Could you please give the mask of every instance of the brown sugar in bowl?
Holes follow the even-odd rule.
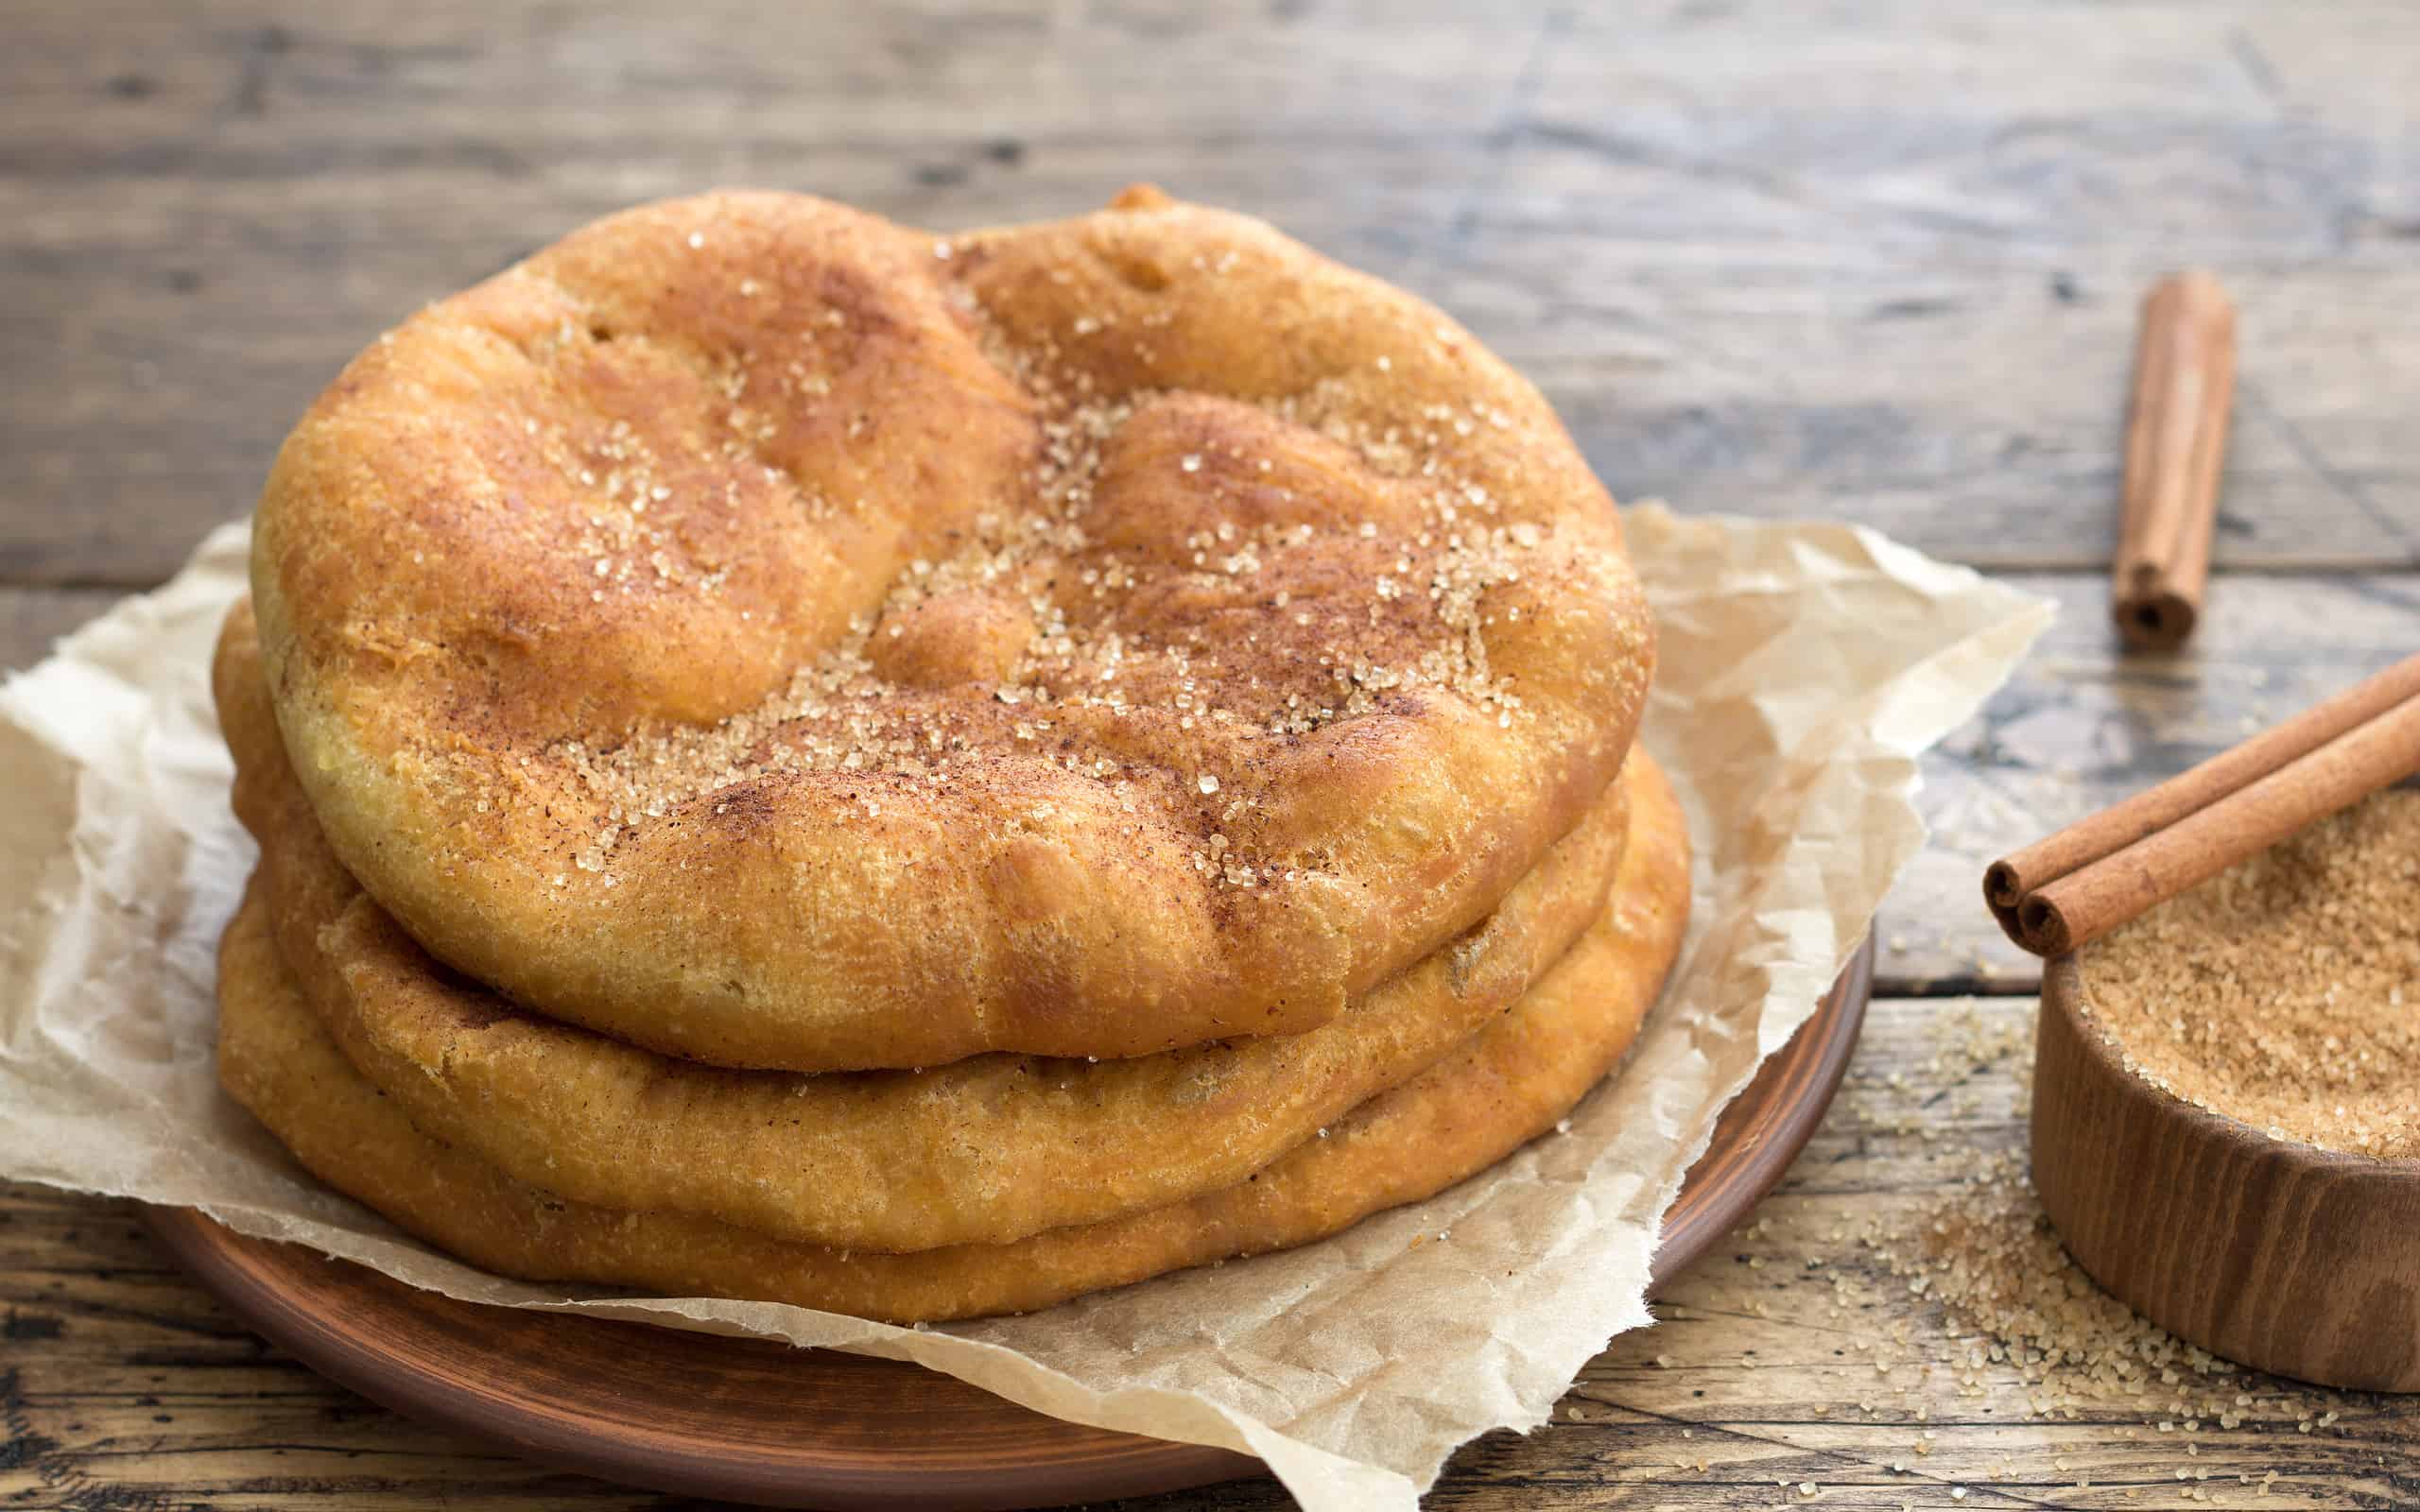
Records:
[[[2370,1158],[2285,1139],[2176,1097],[2137,1074],[2085,1016],[2086,976],[2075,954],[2047,962],[2038,1027],[2031,1149],[2034,1181],[2045,1208],[2076,1262],[2099,1283],[2169,1332],[2226,1358],[2282,1375],[2341,1388],[2420,1392],[2420,1160]]]

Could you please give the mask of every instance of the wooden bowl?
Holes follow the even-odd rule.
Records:
[[[2084,978],[2073,954],[2048,962],[2040,1008],[2031,1129],[2032,1174],[2042,1202],[2074,1259],[2100,1285],[2171,1333],[2232,1361],[2337,1388],[2420,1392],[2420,1160],[2380,1160],[2269,1138],[2262,1130],[2176,1099],[2130,1072],[2081,1011]]]

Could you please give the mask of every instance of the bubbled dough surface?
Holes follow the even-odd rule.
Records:
[[[1651,635],[1610,503],[1536,392],[1433,309],[1242,218],[1138,194],[1096,215],[942,241],[804,197],[730,193],[648,206],[601,221],[393,330],[346,369],[282,449],[258,509],[253,578],[280,721],[305,789],[345,866],[437,956],[546,1012],[656,1049],[724,1064],[812,1070],[937,1064],[990,1049],[1113,1057],[1311,1026],[1482,918],[1606,786],[1628,747],[1651,667]]]

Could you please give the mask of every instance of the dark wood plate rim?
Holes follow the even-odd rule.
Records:
[[[1772,1189],[1808,1141],[1827,1112],[1858,1043],[1876,966],[1876,936],[1869,931],[1813,1015],[1761,1068],[1752,1083],[1723,1110],[1708,1147],[1690,1170],[1665,1221],[1651,1268],[1651,1297],[1703,1257]]]
[[[149,1228],[192,1276],[257,1332],[320,1373],[399,1413],[562,1469],[653,1490],[775,1505],[842,1508],[1012,1509],[1151,1494],[1262,1473],[1258,1460],[1204,1446],[1163,1442],[1050,1419],[944,1378],[926,1376],[931,1391],[968,1393],[965,1409],[1030,1423],[993,1423],[1030,1438],[1022,1459],[947,1452],[946,1446],[903,1439],[879,1457],[833,1451],[809,1425],[786,1419],[776,1446],[746,1435],[700,1434],[687,1415],[659,1415],[614,1381],[583,1394],[577,1380],[516,1381],[510,1356],[464,1344],[458,1368],[437,1370],[349,1326],[328,1301],[337,1291],[387,1288],[386,1307],[461,1312],[475,1335],[483,1318],[505,1314],[526,1327],[627,1330],[626,1381],[647,1369],[635,1361],[648,1351],[770,1350],[784,1355],[783,1371],[927,1374],[912,1365],[560,1314],[483,1308],[405,1287],[383,1276],[293,1246],[241,1236],[190,1209],[147,1208]],[[1700,1260],[1770,1191],[1821,1122],[1853,1055],[1871,991],[1876,952],[1869,934],[1814,1014],[1727,1108],[1668,1216],[1650,1276],[1652,1292]],[[730,1405],[742,1413],[761,1400],[743,1397]]]

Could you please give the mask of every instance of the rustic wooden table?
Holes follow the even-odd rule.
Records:
[[[1074,212],[1134,179],[1261,213],[1319,247],[1436,298],[1545,387],[1616,493],[1767,517],[1845,516],[2057,598],[2064,617],[2014,682],[1929,762],[1927,803],[1938,835],[1884,918],[1884,980],[1850,1084],[1817,1141],[1754,1224],[1675,1290],[1659,1329],[1614,1342],[1540,1434],[1482,1439],[1449,1467],[1434,1506],[2385,1507],[2420,1505],[2420,1400],[2307,1398],[2262,1377],[2227,1383],[2247,1403],[2190,1427],[2160,1399],[2061,1409],[2025,1359],[1975,1335],[1899,1271],[1981,1160],[2019,1148],[2034,971],[1993,936],[1975,893],[1983,860],[2381,665],[2420,640],[2420,487],[2411,419],[2420,325],[2420,11],[2402,1],[1921,4],[1665,0],[1626,6],[1091,3],[768,8],[233,1],[209,7],[9,5],[0,87],[0,657],[15,667],[120,593],[159,582],[207,526],[246,508],[283,430],[351,352],[406,311],[615,206],[722,182],[810,189],[941,228]],[[667,1505],[525,1464],[392,1417],[281,1359],[179,1276],[120,1206],[0,1185],[0,1506]],[[2243,358],[2211,606],[2200,641],[2172,660],[2120,657],[2102,624],[2125,375],[2137,290],[2187,260],[2219,269],[2241,303]],[[1170,1509],[1283,1505],[1263,1481],[1167,1499]]]

